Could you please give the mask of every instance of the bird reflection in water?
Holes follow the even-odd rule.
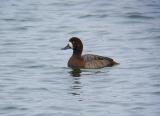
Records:
[[[69,72],[70,74],[73,78],[73,82],[71,86],[71,90],[70,94],[75,95],[73,96],[79,95],[80,97],[81,92],[82,94],[81,87],[82,87],[80,79],[81,79],[80,75],[81,77],[81,70],[79,69],[71,69],[73,70]],[[80,99],[79,99],[80,101],[82,100]]]
[[[77,69],[79,68],[75,69],[72,69],[72,71],[68,72],[72,75],[70,76],[76,77],[80,77],[81,75],[81,69]]]

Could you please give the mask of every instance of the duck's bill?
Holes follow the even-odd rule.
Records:
[[[69,43],[67,46],[61,49],[62,50],[72,49],[71,48],[69,45]]]

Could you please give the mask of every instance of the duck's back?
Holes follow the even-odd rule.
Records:
[[[112,65],[117,64],[113,59],[106,57],[97,55],[89,54],[85,54],[87,55],[83,55],[82,57],[84,60],[85,64],[85,68],[101,68],[109,66],[114,66]]]

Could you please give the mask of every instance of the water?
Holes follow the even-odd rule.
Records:
[[[160,42],[160,0],[124,0],[126,1],[114,0],[111,1],[103,0],[43,0],[1,0],[0,5],[0,115],[3,116],[158,116],[160,113]],[[92,53],[112,57],[121,64],[114,67],[99,69],[86,69],[75,71],[67,67],[67,62],[73,51],[61,51],[60,49],[65,46],[68,40],[71,36],[76,36],[81,38],[84,44],[84,53]]]

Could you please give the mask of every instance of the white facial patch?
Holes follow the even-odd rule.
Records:
[[[73,44],[70,42],[68,42],[68,44],[73,50]]]

